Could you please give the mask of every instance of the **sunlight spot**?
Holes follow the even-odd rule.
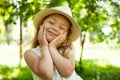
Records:
[[[103,59],[101,60],[97,60],[97,64],[103,67],[106,67],[109,63],[110,65],[110,61]]]
[[[114,58],[112,59],[110,59],[111,64],[114,66],[118,66],[119,68],[120,64],[119,59],[115,58],[117,59]]]
[[[15,77],[19,75],[20,69],[14,69],[13,74],[12,72],[11,77]]]
[[[120,4],[120,0],[111,0],[114,2]]]
[[[106,35],[109,35],[111,33],[109,32],[113,32],[112,31],[111,27],[107,26],[106,26],[102,28],[102,32]]]
[[[77,40],[73,42],[73,47],[75,55],[75,60],[79,61],[80,57],[80,53],[81,49],[80,44],[80,38],[77,39]]]
[[[3,78],[1,74],[0,76],[0,80],[3,80]]]
[[[80,12],[80,18],[84,18],[87,14],[87,9],[82,9]]]

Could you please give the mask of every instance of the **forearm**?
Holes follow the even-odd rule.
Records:
[[[75,64],[71,63],[71,61],[61,55],[60,54],[56,48],[49,46],[50,53],[53,60],[54,64],[58,71],[61,75],[61,76],[65,77],[69,77],[72,73],[74,69],[74,65]]]
[[[42,77],[45,78],[42,76],[51,77],[52,77],[54,72],[53,69],[53,63],[50,53],[48,49],[48,46],[43,46],[42,48],[41,46],[41,51],[42,55],[41,53],[41,59],[40,57],[38,68],[40,72]]]

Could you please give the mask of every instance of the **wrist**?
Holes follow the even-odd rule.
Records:
[[[49,46],[48,44],[49,48],[52,48],[57,49],[57,47],[53,45],[49,44]]]
[[[40,44],[40,48],[44,48],[49,46],[47,45],[43,45],[41,46]]]

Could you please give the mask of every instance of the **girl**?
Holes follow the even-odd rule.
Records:
[[[75,67],[75,57],[74,52],[73,52],[71,43],[76,40],[79,36],[80,30],[78,24],[72,19],[71,15],[71,11],[69,7],[61,6],[59,7],[57,7],[49,9],[44,10],[37,13],[34,19],[34,27],[36,28],[36,32],[32,45],[32,49],[27,50],[24,55],[25,60],[27,64],[30,68],[33,74],[33,79],[36,80],[82,80],[76,73],[74,69]]]

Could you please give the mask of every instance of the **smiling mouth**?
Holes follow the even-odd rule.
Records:
[[[50,31],[48,31],[51,36],[58,36],[56,34]]]

